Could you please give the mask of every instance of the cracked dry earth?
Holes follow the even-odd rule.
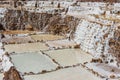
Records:
[[[13,79],[8,79],[8,80],[47,80],[103,80],[100,75],[97,75],[85,66],[84,64],[89,62],[91,61],[93,57],[89,54],[79,49],[73,47],[77,44],[73,41],[70,41],[65,38],[65,37],[53,35],[47,34],[30,34],[32,35],[22,36],[26,38],[26,40],[25,42],[22,41],[22,37],[18,44],[15,42],[19,42],[14,40],[13,44],[9,43],[9,38],[8,41],[7,39],[8,43],[4,45],[5,51],[7,51],[9,56],[7,57],[11,59],[9,61],[13,64],[12,67],[8,73],[9,74],[5,73],[4,74],[3,76],[3,72],[1,67],[0,80],[4,79],[3,78],[4,77],[6,77],[6,75],[10,77],[9,73],[13,71],[14,72],[16,71],[14,70],[15,68],[18,72],[19,77],[21,77],[20,79],[14,78],[18,76],[16,75],[12,76]],[[32,42],[29,42],[29,39],[31,40],[32,38]],[[51,37],[52,35],[52,39],[51,41]],[[6,79],[4,80],[7,80],[7,77]],[[25,37],[30,37],[28,38]],[[10,40],[11,42],[11,37]],[[48,36],[45,36],[46,35]],[[19,37],[20,39],[20,36]]]

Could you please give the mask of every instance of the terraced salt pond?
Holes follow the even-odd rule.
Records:
[[[90,62],[91,61],[93,57],[90,55],[84,52],[79,49],[63,49],[61,50],[55,50],[47,51],[43,52],[45,53],[51,57],[52,58],[56,60],[54,61],[57,61],[61,66],[65,67],[66,66],[70,66],[75,65],[79,63],[83,63],[82,64],[85,62]]]
[[[53,62],[48,56],[44,55],[40,52],[35,52],[33,53],[22,53],[11,55],[12,61],[15,66],[17,69],[18,70],[23,73],[32,73],[30,72],[35,73],[40,73],[44,70],[45,71],[50,71],[54,70],[59,66]]]
[[[2,42],[9,44],[18,43],[23,43],[34,42],[34,40],[29,36],[25,36],[27,37],[16,37],[4,38],[3,37]]]
[[[39,35],[31,35],[32,39],[34,39],[36,41],[45,41],[54,40],[63,39],[65,37],[56,35],[48,34],[41,34]]]
[[[56,48],[54,49],[61,48],[66,48],[73,47],[77,44],[75,42],[71,40],[70,42],[68,39],[65,39],[61,40],[48,41],[45,43],[51,48]]]
[[[0,80],[3,80],[3,74],[0,74]]]
[[[37,42],[39,43],[32,43],[18,44],[12,44],[6,45],[4,46],[6,51],[10,53],[13,52],[20,53],[29,52],[33,52],[43,50],[48,50],[49,48],[43,43]]]
[[[28,75],[24,76],[25,80],[103,80],[98,77],[94,75],[88,71],[83,68],[79,67],[71,67],[73,68],[68,68],[59,70],[52,72],[44,74],[36,75]]]

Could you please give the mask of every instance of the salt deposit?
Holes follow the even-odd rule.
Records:
[[[116,32],[115,29],[117,26],[113,25],[115,24],[109,26],[103,25],[101,25],[97,23],[93,23],[86,20],[82,20],[80,24],[78,26],[75,34],[76,38],[75,36],[75,41],[79,44],[80,44],[81,49],[92,54],[93,55],[95,56],[93,57],[100,58],[101,55],[105,55],[106,56],[106,59],[105,61],[108,60],[107,58],[110,58],[110,57],[111,56],[113,56],[113,53],[110,52],[109,52],[111,48],[110,47],[109,42],[110,44],[110,40],[114,38],[113,35],[114,37],[114,32]],[[114,59],[116,58],[112,57],[111,58],[112,58]],[[112,54],[110,56],[110,53]]]

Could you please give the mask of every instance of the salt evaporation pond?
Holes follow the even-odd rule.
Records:
[[[28,75],[24,76],[25,80],[103,80],[93,74],[87,70],[83,69],[85,68],[77,67],[72,68],[74,67],[70,68],[68,68],[59,70],[49,73],[37,75]]]
[[[46,51],[45,53],[47,54],[54,59],[56,60],[54,61],[57,61],[61,66],[65,67],[66,66],[70,66],[75,65],[79,63],[90,62],[91,61],[93,57],[91,55],[84,52],[79,49],[63,49],[61,50],[56,50]]]
[[[3,74],[0,74],[0,80],[3,80]]]
[[[10,53],[14,52],[19,53],[29,52],[33,52],[43,50],[48,50],[49,48],[43,43],[38,43],[40,42],[36,43],[32,43],[18,44],[12,44],[6,45],[4,46],[6,51]]]
[[[8,44],[19,43],[23,43],[34,42],[34,41],[30,36],[20,37],[17,36],[17,37],[4,38],[1,40],[3,42]]]
[[[71,41],[67,39],[64,39],[60,40],[48,41],[45,43],[51,48],[57,48],[55,49],[60,48],[67,48],[72,47],[72,48],[77,44],[75,42],[71,40]]]
[[[41,34],[39,35],[31,35],[32,39],[34,39],[36,41],[45,41],[54,40],[63,39],[65,37],[56,35],[46,34]]]
[[[53,62],[50,58],[45,55],[41,54],[40,52],[36,53],[35,52],[33,53],[24,53],[11,55],[12,61],[15,66],[17,69],[19,71],[23,73],[31,73],[29,72],[35,73],[39,73],[43,71],[43,70],[47,71],[51,71],[56,69],[58,66],[58,65]]]

